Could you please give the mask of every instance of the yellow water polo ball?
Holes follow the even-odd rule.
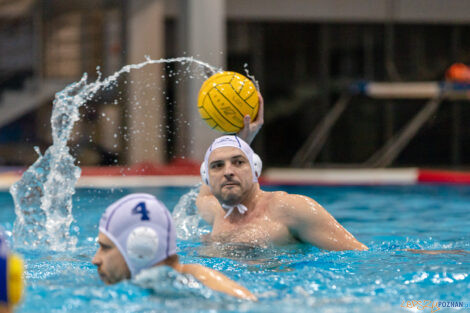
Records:
[[[253,121],[258,114],[259,104],[258,94],[255,86],[252,81],[243,75],[235,72],[225,71],[216,74],[208,78],[203,84],[200,90],[198,98],[198,109],[202,119],[213,129],[217,130],[224,133],[237,133],[240,129],[244,127],[243,117],[249,114]]]

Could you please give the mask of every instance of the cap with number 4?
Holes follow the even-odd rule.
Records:
[[[165,205],[152,195],[141,193],[129,195],[120,199],[112,204],[107,208],[100,221],[99,230],[105,235],[118,247],[126,262],[133,277],[138,274],[141,270],[148,268],[164,260],[168,257],[176,253],[176,232],[170,214]]]

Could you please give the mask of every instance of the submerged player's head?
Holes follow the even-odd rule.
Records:
[[[262,163],[260,158],[256,155],[248,144],[240,138],[234,135],[230,135],[216,138],[206,152],[204,161],[201,167],[201,175],[205,184],[209,185],[214,196],[223,204],[234,205],[241,203],[244,199],[256,185],[257,179],[261,172]]]
[[[176,232],[170,214],[164,204],[159,201],[153,195],[140,193],[126,196],[113,203],[107,208],[100,221],[98,238],[99,248],[92,261],[96,266],[101,279],[108,284],[114,284],[124,279],[128,279],[136,275],[142,270],[153,266],[176,254]]]
[[[23,288],[23,262],[20,257],[10,252],[2,232],[0,230],[0,312],[9,312],[21,299]]]

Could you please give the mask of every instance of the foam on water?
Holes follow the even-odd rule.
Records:
[[[209,70],[211,75],[220,70],[208,64],[190,57],[154,60],[146,56],[146,61],[138,64],[127,65],[117,72],[102,80],[100,73],[96,81],[88,83],[86,72],[80,81],[71,84],[56,94],[51,118],[53,145],[49,147],[43,155],[35,148],[40,157],[23,175],[21,179],[10,188],[10,192],[14,199],[16,216],[14,231],[15,244],[32,248],[47,247],[53,250],[64,250],[74,247],[76,243],[76,238],[70,235],[70,226],[73,221],[72,210],[72,196],[75,192],[75,185],[81,173],[80,168],[74,164],[75,160],[71,155],[67,144],[74,124],[79,118],[79,108],[84,105],[90,100],[101,90],[115,86],[120,75],[135,70],[140,69],[149,64],[168,63],[194,64],[204,69]]]

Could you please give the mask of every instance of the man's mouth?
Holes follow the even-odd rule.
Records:
[[[233,181],[227,181],[229,182],[224,182],[222,185],[222,187],[229,186],[239,186],[240,184],[240,183]]]

